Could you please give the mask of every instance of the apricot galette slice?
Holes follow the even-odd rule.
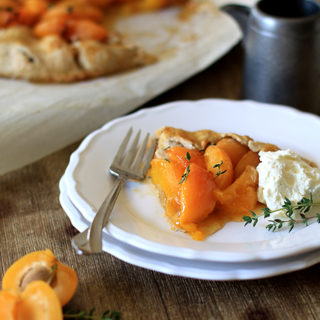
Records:
[[[195,240],[202,240],[220,229],[229,221],[241,221],[242,217],[250,210],[255,210],[259,205],[257,197],[258,181],[258,174],[256,168],[260,161],[258,151],[274,151],[279,150],[275,145],[257,142],[247,136],[243,136],[232,133],[219,133],[209,130],[203,130],[191,132],[166,126],[156,132],[158,143],[154,158],[151,163],[149,174],[152,182],[159,191],[159,198],[173,227],[185,231]]]

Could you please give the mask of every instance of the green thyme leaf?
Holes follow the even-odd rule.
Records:
[[[68,14],[72,14],[74,9],[75,8],[71,5],[70,4],[67,8],[67,12]]]
[[[270,217],[271,210],[268,208],[263,208],[264,219],[265,218]]]
[[[225,173],[226,171],[227,173],[227,170],[221,171],[221,166],[223,165],[223,161],[221,161],[221,162],[214,165],[213,164],[213,168],[218,168],[218,172],[216,173],[216,177],[214,178],[216,178],[221,175]]]
[[[119,320],[120,318],[120,312],[116,311],[112,311],[108,310],[104,311],[101,315],[95,315],[95,310],[94,308],[87,312],[84,310],[77,311],[71,310],[65,311],[63,315],[64,319],[68,319],[83,320],[87,319],[90,320]]]
[[[182,177],[179,183],[177,184],[180,184],[184,182],[187,178],[190,172],[190,166],[188,165],[183,175],[182,176]]]
[[[179,183],[177,184],[180,184],[184,182],[187,178],[190,172],[190,165],[188,165],[184,173],[183,174],[181,179]],[[186,155],[186,160],[190,161],[189,162],[189,164],[191,160],[191,156],[189,152],[187,152]]]
[[[252,223],[252,218],[249,216],[243,216],[242,220],[243,219],[245,223],[245,226],[251,223]]]

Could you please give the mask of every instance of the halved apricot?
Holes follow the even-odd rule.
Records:
[[[247,214],[249,210],[254,210],[257,205],[258,174],[256,169],[251,166],[247,166],[241,176],[234,181],[229,187],[224,190],[214,190],[215,195],[218,201],[217,209],[222,212],[232,220],[235,221],[241,221],[243,216],[243,215]]]
[[[249,150],[239,161],[235,168],[234,172],[235,178],[238,178],[244,171],[247,166],[250,165],[254,167],[257,167],[258,163],[259,165],[260,159],[258,153],[253,151]]]
[[[235,167],[238,162],[248,151],[249,150],[247,146],[243,145],[239,142],[232,138],[228,137],[222,139],[217,142],[216,146],[217,146],[221,149],[222,149],[227,153],[231,160],[234,167]]]
[[[204,168],[206,168],[206,166],[204,158],[203,153],[196,149],[189,149],[182,147],[177,146],[179,147],[172,147],[166,150],[166,152],[168,155],[169,161],[173,162],[177,162],[181,164],[186,168],[189,164],[190,163],[195,163]],[[187,153],[189,153],[190,159],[187,158]]]
[[[58,298],[54,290],[46,283],[42,281],[38,280],[39,281],[34,281],[29,284],[21,295],[21,300],[18,305],[17,311],[17,315],[15,320],[62,320],[63,318],[62,309]]]
[[[184,181],[180,185],[179,195],[180,199],[181,206],[180,221],[181,225],[199,222],[206,218],[214,209],[216,203],[216,199],[213,192],[216,187],[212,174],[205,169],[195,163],[191,163],[189,168],[190,170]]]
[[[62,306],[66,304],[73,296],[77,287],[78,279],[76,272],[71,268],[57,260],[51,251],[48,249],[44,251],[38,251],[30,253],[24,256],[11,265],[4,275],[2,282],[2,288],[6,290],[12,290],[16,292],[23,292],[28,285],[34,281],[41,280],[49,284],[56,293]]]
[[[205,151],[204,156],[206,163],[207,170],[213,173],[217,187],[221,189],[225,189],[227,187],[232,183],[233,179],[233,167],[232,162],[230,158],[226,152],[222,149],[215,145],[210,145]]]
[[[17,318],[17,306],[20,299],[17,295],[5,290],[1,290],[3,291],[0,291],[0,319],[3,320],[16,320]]]

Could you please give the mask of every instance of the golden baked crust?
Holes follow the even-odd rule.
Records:
[[[20,26],[0,30],[0,76],[11,78],[22,79],[38,82],[48,82],[57,83],[70,82],[102,76],[145,65],[155,62],[156,58],[146,53],[142,49],[123,41],[120,36],[115,34],[110,36],[107,42],[100,42],[93,40],[87,40],[77,41],[69,43],[60,37],[55,35],[47,36],[41,39],[35,38],[31,30],[27,27]]]
[[[158,130],[157,130],[155,135],[158,140],[157,148],[155,153],[155,157],[164,159],[166,158],[166,154],[165,150],[169,147],[177,146],[181,146],[185,147],[189,149],[197,149],[202,150],[206,148],[209,144],[215,144],[221,139],[226,137],[230,137],[236,140],[242,144],[247,146],[251,150],[255,152],[264,151],[275,151],[280,149],[272,144],[255,141],[248,136],[244,135],[240,135],[233,133],[220,133],[210,130],[187,131],[182,129],[170,127],[164,127]]]

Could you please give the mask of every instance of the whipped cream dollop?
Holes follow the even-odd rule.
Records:
[[[261,161],[257,168],[259,175],[258,200],[266,205],[269,209],[273,210],[281,208],[286,198],[295,203],[299,202],[303,197],[310,198],[310,193],[312,193],[313,201],[320,201],[320,169],[313,167],[299,156],[290,150],[280,150],[273,152],[259,152],[260,160]],[[284,218],[285,216],[284,211],[280,211],[272,214],[272,218]],[[312,214],[314,210],[311,210],[308,215]],[[297,218],[298,214],[291,216]],[[316,208],[319,212],[319,207]]]

